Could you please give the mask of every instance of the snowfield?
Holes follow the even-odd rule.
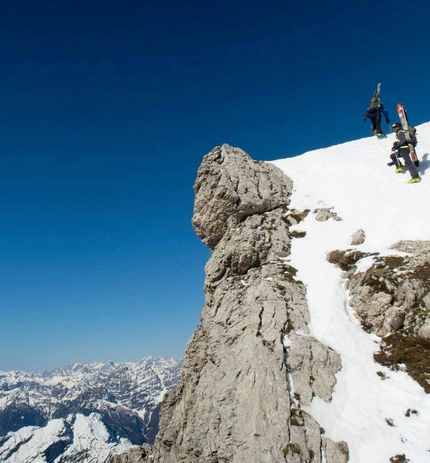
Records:
[[[379,338],[365,332],[361,329],[348,304],[348,293],[344,288],[340,269],[327,261],[327,253],[334,250],[358,249],[363,252],[378,252],[383,255],[402,254],[389,248],[399,240],[430,240],[430,215],[429,211],[430,187],[430,122],[417,127],[420,183],[411,185],[406,182],[410,179],[409,173],[395,174],[395,167],[387,167],[395,134],[390,134],[383,140],[372,137],[306,153],[300,156],[273,161],[294,183],[290,208],[299,210],[323,208],[331,208],[342,220],[316,221],[313,212],[291,229],[307,233],[302,239],[293,239],[290,264],[298,270],[296,278],[304,282],[307,287],[308,302],[311,315],[310,334],[339,353],[342,359],[343,369],[336,375],[337,381],[332,401],[328,404],[316,396],[307,410],[325,430],[326,436],[334,440],[347,442],[350,453],[350,463],[371,463],[388,462],[391,457],[404,454],[410,463],[430,463],[430,398],[419,385],[404,372],[394,372],[373,361],[373,353],[379,350]],[[366,233],[366,241],[358,246],[349,245],[351,237],[360,228]],[[371,258],[365,258],[360,270],[371,264]],[[383,381],[377,372],[384,372],[387,378]]]

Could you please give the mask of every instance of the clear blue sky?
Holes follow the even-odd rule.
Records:
[[[417,124],[430,120],[430,93],[428,89],[428,21],[430,9],[424,2],[391,0],[329,1],[244,0],[208,2],[197,0],[91,0],[36,1],[4,0],[0,6],[0,97],[1,101],[0,126],[0,370],[19,369],[27,370],[50,369],[76,362],[135,360],[148,355],[182,357],[190,335],[198,323],[203,301],[204,264],[210,254],[192,231],[193,185],[202,156],[215,146],[226,143],[245,149],[256,160],[274,160],[370,135],[369,124],[361,119],[376,84],[382,81],[382,98],[393,120],[395,104],[400,101],[408,108],[411,122]]]

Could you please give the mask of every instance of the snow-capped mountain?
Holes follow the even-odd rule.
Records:
[[[112,454],[129,449],[133,446],[129,440],[123,438],[119,439],[109,431],[102,421],[102,416],[92,412],[88,417],[81,414],[71,415],[64,419],[62,418],[49,421],[47,425],[43,427],[30,426],[22,428],[18,431],[9,433],[5,438],[1,438],[0,461],[11,463],[28,463],[35,462],[59,463],[74,462],[97,463],[105,462]]]
[[[50,372],[28,373],[18,371],[0,372],[0,461],[15,462],[64,462],[68,461],[91,462],[103,462],[111,453],[134,445],[153,441],[158,428],[158,411],[163,394],[176,383],[179,373],[180,363],[173,359],[147,357],[136,362],[120,363],[111,362],[87,364],[77,364]]]

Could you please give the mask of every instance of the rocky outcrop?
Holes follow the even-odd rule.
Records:
[[[212,251],[229,229],[233,230],[236,225],[255,214],[263,214],[281,207],[285,208],[292,188],[292,182],[284,176],[281,170],[273,165],[255,162],[245,153],[241,150],[223,145],[223,148],[216,148],[206,155],[198,171],[198,175],[194,187],[196,196],[192,224],[197,234]]]
[[[145,448],[134,448],[126,453],[115,455],[108,461],[111,463],[144,463],[152,459],[147,460],[149,456]]]
[[[358,231],[351,236],[350,243],[352,245],[360,245],[364,243],[366,238],[365,233],[362,229],[359,229]]]
[[[315,220],[316,220],[320,222],[325,222],[329,220],[330,219],[337,221],[342,221],[342,218],[338,216],[336,212],[334,212],[332,207],[330,208],[321,208],[314,211],[316,215],[315,216]]]
[[[215,148],[204,157],[194,187],[196,195],[193,224],[197,234],[213,252],[205,268],[205,303],[201,315],[201,322],[189,342],[179,385],[165,395],[160,416],[160,429],[154,446],[144,446],[133,455],[118,456],[111,462],[210,463],[277,462],[300,463],[311,462],[343,463],[347,461],[348,450],[345,443],[337,443],[322,437],[320,425],[301,407],[309,404],[315,395],[330,402],[337,371],[341,369],[340,357],[308,334],[309,316],[306,299],[306,288],[295,276],[295,270],[287,262],[291,241],[289,224],[298,222],[301,218],[287,208],[293,184],[276,166],[253,161],[243,150],[224,145]]]
[[[402,241],[393,246],[394,250],[399,251],[398,255],[385,256],[364,254],[356,250],[334,251],[328,255],[328,260],[342,268],[350,296],[349,302],[362,326],[368,332],[384,337],[381,346],[381,351],[375,354],[375,360],[394,369],[404,369],[430,394],[430,362],[428,354],[430,350],[430,241]],[[366,257],[372,259],[365,270],[357,271],[357,262]]]
[[[412,334],[430,338],[428,328],[430,324],[430,263],[430,242],[416,241],[402,241],[392,247],[404,254],[383,256],[373,254],[372,260],[365,270],[357,272],[357,264],[362,258],[371,256],[355,250],[335,251],[329,254],[328,260],[345,270],[346,286],[350,294],[350,303],[362,325],[366,330],[380,336],[384,336],[394,332],[401,328]]]

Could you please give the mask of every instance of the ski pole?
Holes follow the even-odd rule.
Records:
[[[393,131],[389,123],[386,121],[387,124],[390,130],[390,132],[394,132]]]

